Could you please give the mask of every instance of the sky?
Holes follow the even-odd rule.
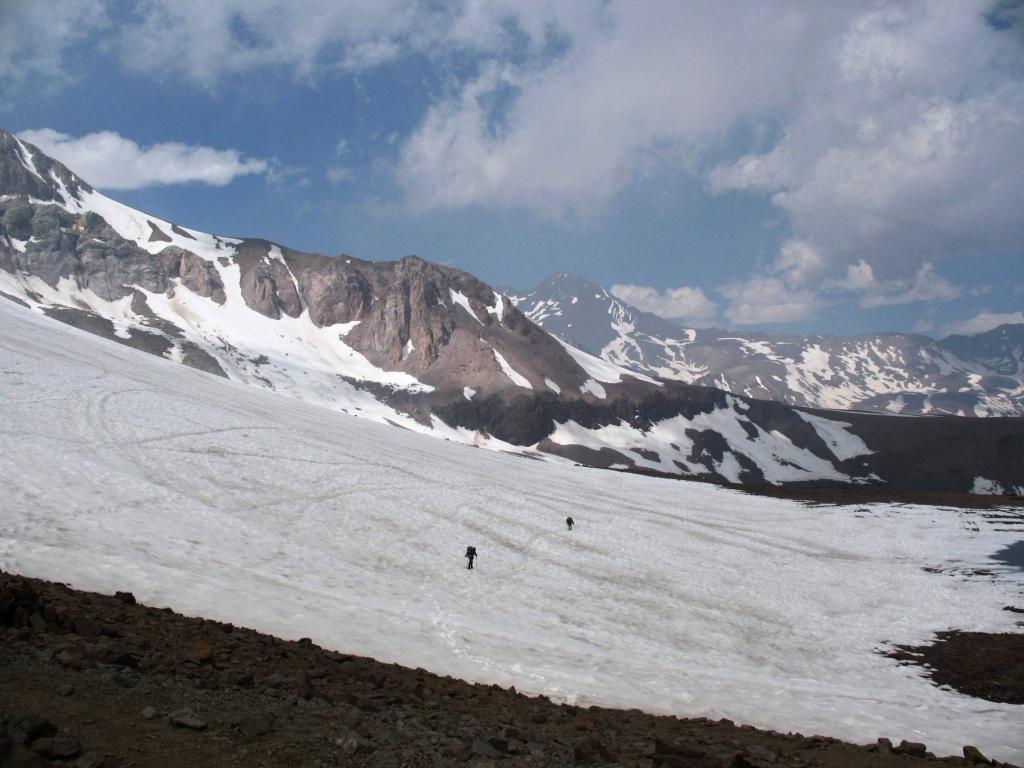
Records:
[[[1024,322],[1024,3],[1020,0],[879,0],[868,2],[589,0],[89,0],[0,0],[0,125],[34,143],[112,197],[183,225],[224,235],[262,237],[301,250],[386,261],[412,254],[468,271],[505,290],[525,291],[559,270],[585,275],[639,306],[689,326],[753,329],[775,333],[982,332],[1005,322]]]

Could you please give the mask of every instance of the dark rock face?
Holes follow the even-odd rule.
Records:
[[[30,154],[25,151],[25,145],[8,132],[0,130],[0,187],[7,194],[22,195],[40,200],[63,202],[63,195],[59,192],[56,184],[50,177],[52,173],[64,183],[66,189],[75,195],[79,190],[91,192],[92,188],[73,174],[64,166],[41,153]]]
[[[160,253],[168,278],[180,278],[183,284],[198,295],[211,299],[222,306],[226,300],[223,283],[217,271],[210,262],[204,260],[195,254],[174,246],[169,246]]]

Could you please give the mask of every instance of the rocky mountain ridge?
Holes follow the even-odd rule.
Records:
[[[759,333],[682,328],[656,315],[639,310],[593,282],[578,276],[559,272],[528,293],[512,296],[514,302],[530,319],[569,343],[619,366],[656,377],[715,387],[737,394],[807,407],[923,415],[945,414],[983,417],[1024,415],[1024,325],[1007,325],[976,336],[954,336],[938,341],[920,335],[891,333],[853,336],[773,336]]]
[[[1008,492],[1024,487],[1024,451],[1014,452],[1024,422],[1006,421],[984,432],[951,419],[923,428],[891,430],[841,414],[803,412],[783,404],[652,377],[589,354],[543,330],[505,296],[467,273],[411,257],[392,263],[298,252],[268,241],[207,234],[137,211],[102,195],[68,169],[11,134],[0,132],[0,296],[69,324],[177,362],[351,414],[480,447],[604,467],[746,484],[886,484],[897,489]],[[970,449],[956,462],[914,442],[916,434],[929,441],[958,441]]]

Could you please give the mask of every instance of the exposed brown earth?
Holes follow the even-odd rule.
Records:
[[[1012,510],[1011,514],[1021,514],[1015,510],[1024,510],[1024,495],[997,495],[945,492],[905,491],[883,486],[856,486],[845,484],[808,483],[781,486],[765,484],[753,484],[749,485],[716,482],[705,478],[684,477],[639,467],[611,470],[692,482],[707,482],[754,495],[785,499],[823,505],[853,505],[881,503],[903,505],[923,505],[948,508],[1001,509]]]
[[[0,573],[0,766],[140,766],[190,768],[201,766],[536,766],[593,765],[685,768],[800,766],[855,768],[862,766],[906,766],[936,762],[924,745],[908,743],[859,746],[829,738],[777,733],[721,721],[652,716],[641,712],[568,706],[492,686],[483,686],[320,648],[307,640],[285,641],[242,628],[139,605],[128,592],[112,596],[76,591],[63,585]],[[950,766],[989,763],[975,750],[966,747],[965,756],[937,760]]]
[[[938,685],[947,685],[963,693],[990,701],[1014,704],[1024,704],[1024,634],[966,632],[953,631],[939,633],[936,642],[925,646],[902,646],[888,655],[906,662],[926,666],[931,679]],[[1020,612],[1024,610],[1007,606],[1008,611]]]

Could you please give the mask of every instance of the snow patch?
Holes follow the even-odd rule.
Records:
[[[497,350],[492,348],[492,351],[496,360],[504,373],[515,385],[532,390],[533,388],[528,379],[513,369],[511,365],[506,360]]]
[[[847,431],[852,425],[847,423],[815,415],[798,410],[796,413],[804,420],[813,426],[815,430],[839,461],[873,453],[859,436]]]
[[[473,310],[467,296],[461,292],[450,289],[451,298],[453,303],[463,307],[470,316],[483,326],[483,323]]]
[[[617,383],[621,381],[623,376],[629,376],[662,387],[661,383],[645,375],[628,370],[587,353],[567,343],[554,334],[550,334],[570,355],[591,378],[598,382],[611,383]]]
[[[1001,484],[997,481],[984,478],[979,476],[974,478],[971,493],[982,495],[1003,495],[1005,491]]]
[[[495,291],[494,293],[495,305],[486,307],[487,312],[495,315],[499,323],[503,321],[504,307],[504,299],[503,295]]]

